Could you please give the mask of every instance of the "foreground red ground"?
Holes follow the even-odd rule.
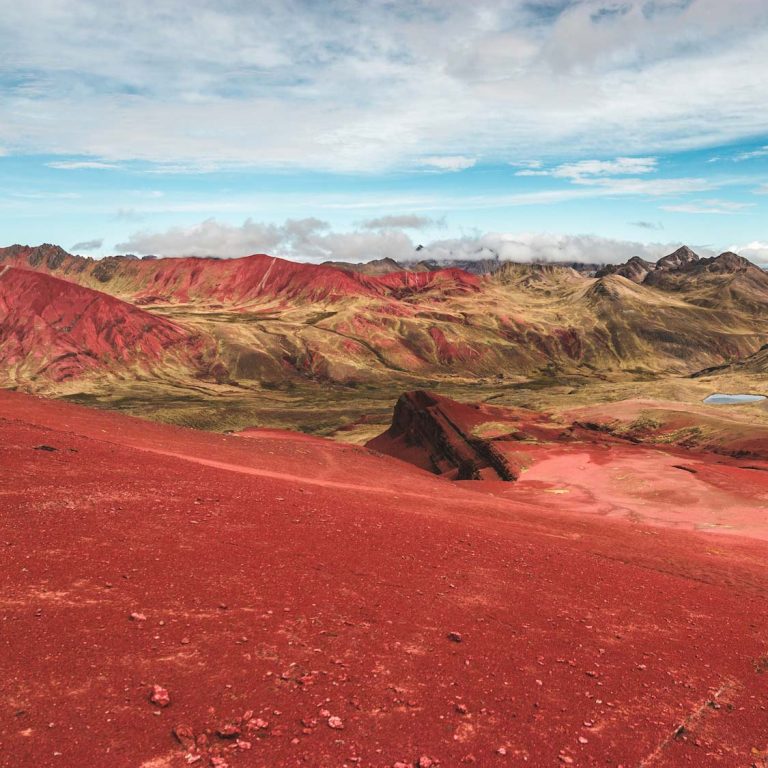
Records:
[[[0,760],[5,766],[94,766],[159,768],[188,765],[273,766],[502,766],[761,766],[768,744],[767,544],[759,539],[650,526],[640,517],[607,518],[530,485],[495,495],[502,483],[453,483],[365,449],[271,433],[246,439],[188,431],[0,391],[0,543],[3,553],[0,652]],[[170,704],[151,703],[153,685],[167,690]]]

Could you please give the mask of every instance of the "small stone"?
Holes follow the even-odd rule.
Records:
[[[241,731],[240,727],[234,723],[230,723],[220,727],[216,729],[216,733],[222,738],[234,738],[240,735]]]
[[[457,713],[464,715],[468,714],[468,707],[464,704],[462,703],[458,703],[455,705],[455,709]]]
[[[507,750],[504,746],[500,746],[496,751],[498,755],[502,756],[506,756],[507,754]]]
[[[583,745],[588,743],[588,739],[582,736],[579,736],[578,738],[578,742]]]
[[[195,739],[192,727],[182,724],[174,726],[173,733],[175,737],[186,749],[192,749],[195,745]]]
[[[333,729],[340,730],[344,728],[343,720],[337,716],[330,716],[327,721],[328,726]]]
[[[180,641],[181,644],[184,645],[190,644],[191,640],[187,637],[183,637]]]
[[[170,705],[170,699],[169,692],[163,687],[159,685],[153,685],[151,691],[149,699],[151,703],[163,708]]]
[[[134,612],[129,615],[129,619],[136,622],[143,622],[147,620],[146,614]]]
[[[569,765],[573,764],[574,760],[570,756],[562,754],[559,755],[559,760],[563,763]]]
[[[236,742],[236,746],[241,750],[250,750],[252,746],[251,742],[243,740],[238,739]]]
[[[447,634],[447,638],[451,641],[457,643],[461,643],[463,640],[462,636],[459,632],[452,631]]]
[[[432,768],[435,764],[434,760],[427,756],[421,756],[417,763],[418,768]]]
[[[210,764],[212,768],[229,768],[229,765],[224,758],[216,756],[210,758]]]

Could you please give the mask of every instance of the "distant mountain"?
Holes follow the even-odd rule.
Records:
[[[654,264],[635,259],[591,277],[589,271],[562,264],[524,264],[494,261],[494,271],[479,276],[457,268],[431,269],[428,263],[411,270],[389,259],[366,265],[317,265],[296,263],[259,254],[238,259],[164,258],[144,260],[119,256],[98,260],[71,255],[54,245],[0,249],[0,265],[24,268],[7,271],[3,291],[3,345],[0,349],[0,384],[37,389],[46,381],[85,380],[114,371],[151,380],[163,366],[184,380],[200,377],[240,386],[255,382],[275,386],[302,379],[353,384],[439,376],[474,378],[603,371],[689,374],[749,357],[768,341],[768,274],[733,253],[706,260],[683,248]]]
[[[358,296],[372,297],[419,292],[439,283],[444,289],[471,290],[478,284],[475,278],[457,269],[443,269],[430,273],[411,273],[404,271],[382,269],[376,274],[367,274],[365,270],[351,270],[322,265],[299,263],[260,254],[234,259],[200,258],[196,257],[141,260],[128,256],[112,256],[97,260],[71,255],[56,246],[46,245],[37,247],[15,246],[0,249],[0,263],[41,271],[142,304],[204,302],[242,306],[250,303],[271,300],[315,302]]]
[[[407,268],[390,258],[384,258],[361,263],[355,263],[331,261],[322,262],[320,266],[334,268],[358,273],[368,275],[377,275],[388,274],[405,270]]]

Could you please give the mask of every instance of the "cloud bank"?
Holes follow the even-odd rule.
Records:
[[[117,246],[118,251],[165,256],[211,256],[236,257],[257,253],[266,253],[299,261],[320,262],[326,260],[356,262],[385,258],[406,261],[425,259],[448,260],[476,260],[489,258],[525,262],[529,261],[607,263],[621,262],[635,255],[654,260],[677,248],[680,243],[659,243],[649,244],[595,236],[536,233],[494,233],[417,243],[401,229],[372,227],[346,232],[333,232],[325,221],[311,219],[289,220],[280,225],[261,223],[249,218],[240,226],[209,219],[191,227],[175,227],[159,233],[140,232]]]

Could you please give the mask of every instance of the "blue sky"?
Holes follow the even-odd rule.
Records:
[[[684,241],[706,252],[735,248],[757,261],[768,263],[768,80],[764,75],[768,35],[768,4],[761,0],[562,0],[481,2],[469,4],[428,0],[393,2],[145,2],[104,4],[91,0],[37,0],[31,8],[0,0],[0,43],[6,53],[0,63],[0,227],[2,244],[52,242],[90,256],[119,252],[237,256],[261,250],[304,260],[407,258],[419,242],[434,256],[471,257],[499,253],[504,257],[617,261],[634,254],[653,258]]]

